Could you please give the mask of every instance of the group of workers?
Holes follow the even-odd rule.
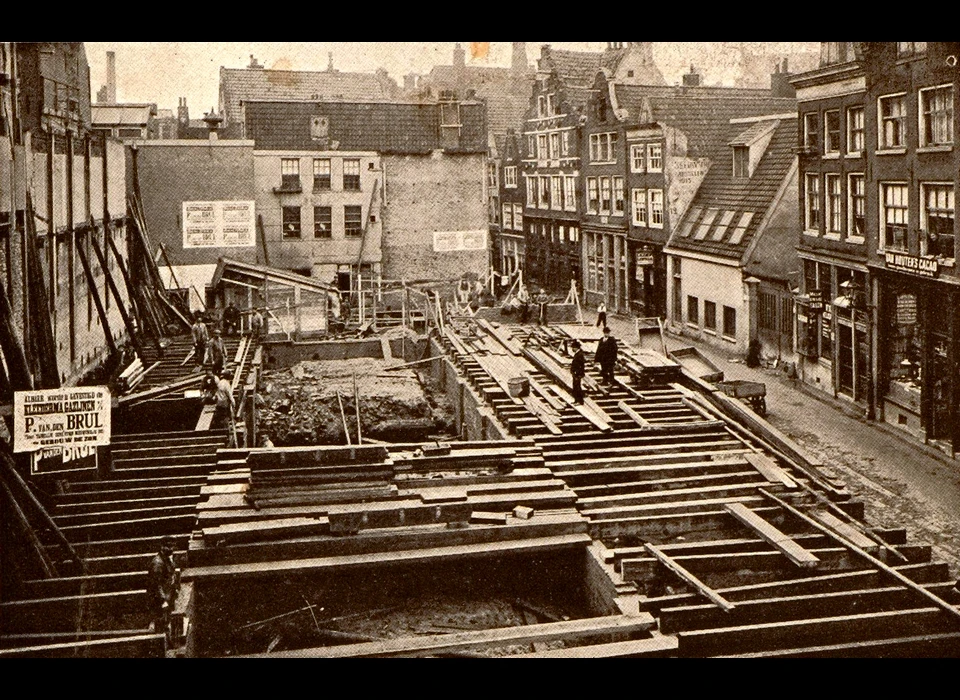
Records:
[[[548,325],[547,311],[550,298],[542,287],[532,301],[538,308],[538,313],[537,322],[541,325]],[[529,293],[524,285],[521,284],[516,299],[519,305],[521,323],[527,323],[529,318],[531,299]]]

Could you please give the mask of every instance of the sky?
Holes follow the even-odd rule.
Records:
[[[332,51],[334,68],[343,71],[372,72],[381,66],[401,85],[406,73],[427,73],[435,64],[451,64],[455,42],[252,42],[240,43],[218,42],[85,42],[87,58],[90,65],[92,98],[106,81],[106,51],[115,51],[117,66],[117,97],[119,102],[150,102],[162,109],[176,109],[180,97],[186,97],[191,116],[197,118],[218,104],[219,67],[242,68],[248,65],[252,53],[265,68],[301,70],[325,70]],[[722,42],[655,43],[653,49],[655,59],[668,84],[677,84],[692,62],[703,75],[705,84],[728,85],[732,83],[734,72],[729,51]],[[511,59],[511,42],[488,42],[484,56],[484,43],[460,42],[467,52],[467,62],[472,65],[508,67]],[[548,43],[559,49],[596,51],[605,48],[605,42],[526,42],[530,64],[535,64],[541,45]],[[814,50],[819,44],[814,42],[771,42],[767,45],[779,51]],[[474,55],[471,46],[476,46],[478,53]]]

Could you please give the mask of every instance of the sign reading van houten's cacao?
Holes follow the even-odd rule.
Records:
[[[903,253],[891,252],[884,252],[885,265],[887,269],[905,272],[916,275],[925,277],[934,278],[938,277],[938,263],[936,258],[930,258],[914,256]]]

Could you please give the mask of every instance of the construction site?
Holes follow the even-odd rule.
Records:
[[[575,296],[546,307],[549,323],[522,323],[507,305],[475,308],[437,282],[429,291],[405,284],[383,291],[368,314],[353,315],[331,332],[298,339],[274,324],[265,335],[246,331],[225,337],[236,413],[226,429],[210,428],[215,407],[203,401],[187,321],[172,307],[92,382],[111,386],[111,444],[98,448],[94,465],[50,474],[27,469],[8,443],[3,451],[4,516],[0,656],[7,657],[680,657],[955,656],[960,654],[960,596],[948,566],[902,528],[871,526],[870,505],[852,495],[835,473],[765,421],[760,404],[722,392],[714,378],[668,356],[660,330],[622,339],[613,383],[603,383],[589,362],[583,404],[573,400],[570,366],[573,339],[592,357],[601,329],[585,324]],[[164,537],[172,537],[179,585],[166,630],[157,628],[146,605],[146,571]],[[143,293],[137,310],[167,308]],[[137,279],[152,279],[148,256]]]

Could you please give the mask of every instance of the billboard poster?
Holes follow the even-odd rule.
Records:
[[[79,447],[59,448],[61,447],[47,448],[31,453],[30,471],[33,475],[68,472],[96,470],[98,466],[97,447],[93,446],[89,447]]]
[[[183,248],[253,247],[256,243],[255,226],[255,203],[251,201],[211,201],[207,202],[183,202]]]
[[[93,447],[110,444],[111,414],[111,396],[108,388],[104,386],[93,386],[14,392],[14,453],[32,452],[53,448]]]
[[[487,250],[487,229],[443,232],[434,232],[434,252],[447,252],[481,250]]]

